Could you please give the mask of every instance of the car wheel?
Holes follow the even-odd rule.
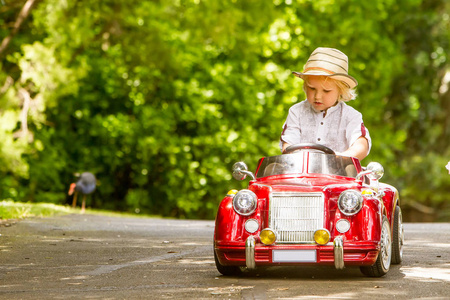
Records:
[[[391,262],[392,250],[392,243],[390,227],[389,222],[386,216],[384,216],[383,219],[381,233],[381,244],[380,251],[378,255],[377,259],[374,265],[367,267],[360,267],[361,272],[366,276],[375,277],[380,277],[385,275],[389,270]]]
[[[229,276],[234,276],[239,275],[243,272],[241,272],[241,268],[237,266],[225,266],[221,264],[220,263],[217,256],[216,252],[214,249],[214,254],[215,264],[217,269],[222,275]]]
[[[394,264],[400,264],[402,261],[403,252],[404,236],[404,231],[402,221],[402,215],[401,210],[399,206],[396,206],[394,214],[393,230],[392,253],[392,258],[391,263]]]

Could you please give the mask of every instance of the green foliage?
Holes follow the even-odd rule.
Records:
[[[10,200],[4,200],[0,202],[0,219],[21,219],[31,217],[47,217],[56,215],[67,214],[71,212],[71,208],[56,205],[47,203],[42,203],[34,204],[28,203],[14,202]]]
[[[406,202],[413,201],[436,207],[444,207],[450,184],[444,167],[449,158],[450,113],[448,83],[442,80],[449,69],[449,4],[442,0],[423,1],[419,0],[382,1],[332,0],[254,0],[88,1],[41,0],[0,59],[0,197],[22,201],[66,202],[66,192],[75,172],[92,171],[101,181],[93,198],[87,203],[96,207],[179,217],[212,218],[223,195],[231,188],[242,188],[246,184],[231,180],[230,168],[235,161],[244,160],[254,170],[258,157],[279,154],[278,140],[289,106],[304,98],[300,81],[291,75],[291,71],[300,70],[312,50],[319,46],[337,47],[350,56],[350,73],[358,79],[359,98],[350,104],[362,112],[373,139],[372,151],[368,159],[381,162],[386,168],[386,181],[398,187]],[[0,8],[0,36],[8,36],[24,0]]]

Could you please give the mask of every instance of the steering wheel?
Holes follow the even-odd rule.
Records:
[[[318,150],[323,152],[326,154],[333,154],[334,156],[335,152],[333,150],[323,145],[311,143],[301,143],[299,144],[292,145],[288,147],[287,147],[283,153],[283,154],[287,154],[295,152],[294,151],[307,149]]]

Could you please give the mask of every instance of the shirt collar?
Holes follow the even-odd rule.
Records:
[[[342,104],[342,101],[337,101],[337,104],[329,108],[328,109],[326,115],[328,115],[333,112],[337,110]],[[321,111],[317,110],[306,100],[309,106],[314,113],[319,114],[323,114],[324,112],[325,111]]]

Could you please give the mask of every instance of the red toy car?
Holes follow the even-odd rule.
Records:
[[[214,238],[214,253],[217,270],[224,275],[237,275],[246,268],[250,270],[262,266],[334,265],[336,269],[358,265],[364,275],[376,277],[384,276],[389,270],[391,263],[398,264],[402,262],[403,236],[402,216],[398,191],[394,187],[377,181],[384,175],[383,167],[377,163],[370,163],[366,168],[362,168],[358,159],[336,155],[332,150],[321,145],[311,144],[297,144],[289,147],[283,155],[260,158],[255,174],[249,171],[243,162],[236,163],[233,167],[233,177],[241,181],[247,176],[251,177],[248,188],[239,191],[231,190],[221,202],[216,216]]]

